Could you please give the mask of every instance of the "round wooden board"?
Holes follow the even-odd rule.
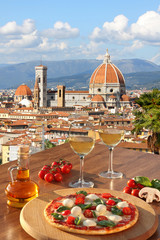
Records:
[[[52,226],[45,220],[43,212],[47,204],[54,199],[60,196],[63,196],[74,193],[80,189],[74,189],[71,188],[67,189],[58,190],[54,192],[42,195],[26,204],[21,211],[20,217],[20,221],[21,225],[26,232],[34,238],[40,240],[81,240],[85,239],[94,240],[105,240],[103,239],[112,240],[126,240],[130,239],[139,240],[144,240],[150,238],[156,230],[158,226],[158,218],[155,213],[154,209],[148,204],[144,201],[138,198],[122,192],[106,189],[99,189],[93,188],[87,189],[83,189],[90,193],[97,193],[108,192],[114,195],[114,196],[121,197],[126,200],[136,205],[139,211],[139,218],[136,224],[131,228],[127,230],[117,233],[101,236],[95,235],[97,236],[92,236],[77,234],[70,233],[62,231]]]

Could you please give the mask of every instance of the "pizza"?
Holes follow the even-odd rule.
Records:
[[[74,194],[72,194],[65,196],[59,197],[53,200],[46,206],[44,210],[44,214],[45,218],[52,226],[65,231],[74,233],[90,235],[102,235],[120,232],[129,228],[136,224],[139,215],[138,210],[135,205],[121,198],[114,196],[110,193],[89,193],[85,191],[79,191]]]

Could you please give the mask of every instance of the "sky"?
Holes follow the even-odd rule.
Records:
[[[112,60],[129,59],[138,58],[150,61],[160,65],[160,0],[81,0],[79,1],[73,0],[5,0],[0,3],[0,64],[12,64],[36,60],[43,61],[49,61],[81,59],[103,59],[107,48]]]

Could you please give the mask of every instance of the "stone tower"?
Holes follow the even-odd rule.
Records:
[[[39,96],[39,92],[38,79],[36,78],[34,89],[34,109],[38,109],[37,110],[39,109],[39,99],[40,101]]]
[[[35,81],[36,79],[38,84],[39,90],[39,107],[47,107],[47,67],[42,65],[40,65],[35,67]]]
[[[58,85],[57,87],[58,91],[57,98],[57,103],[58,107],[65,107],[65,86],[61,85]]]

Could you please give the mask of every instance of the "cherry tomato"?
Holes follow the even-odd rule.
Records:
[[[44,179],[44,177],[47,172],[48,171],[43,170],[39,171],[38,175],[40,177],[38,178]]]
[[[91,210],[87,209],[83,212],[83,215],[87,218],[93,218],[94,216],[93,217],[93,212]]]
[[[137,183],[137,188],[140,189],[144,188],[144,185],[143,185],[139,183]]]
[[[92,206],[87,209],[93,210],[96,210],[96,206]]]
[[[56,166],[58,166],[58,162],[54,161],[53,163],[52,161],[51,167]]]
[[[55,181],[60,182],[64,179],[63,178],[61,174],[60,173],[56,173],[54,176]]]
[[[60,173],[61,171],[62,170],[58,167],[56,167],[55,170],[56,173]]]
[[[103,193],[101,194],[102,198],[108,199],[113,196],[109,193]]]
[[[67,220],[66,221],[67,224],[74,224],[75,226],[74,220],[75,222],[75,217],[71,216],[68,216]]]
[[[128,179],[127,185],[131,188],[136,188],[137,185],[134,179],[130,179],[129,181]]]
[[[49,165],[44,165],[46,166],[43,166],[42,170],[46,170],[48,173],[51,168]]]
[[[57,209],[64,204],[60,203],[62,202],[57,202],[53,204],[53,208],[56,209]]]
[[[72,163],[68,163],[67,165],[69,166],[70,170],[71,170],[73,166],[72,167]]]
[[[97,221],[100,221],[107,220],[109,219],[105,216],[101,216],[103,215],[97,217]]]
[[[124,207],[122,210],[123,214],[128,215],[130,215],[132,212],[131,208],[127,207]]]
[[[47,173],[46,175],[45,173],[44,179],[48,182],[52,182],[54,178],[53,174],[51,173]]]
[[[112,206],[114,206],[116,203],[114,200],[110,199],[105,203]]]
[[[83,194],[78,194],[77,193],[76,198],[81,198],[85,199],[85,195]]]
[[[139,197],[139,191],[141,190],[137,189],[132,189],[131,195],[138,197]]]
[[[123,188],[123,192],[126,193],[131,194],[132,189],[129,187],[127,186]]]
[[[66,163],[65,165],[61,167],[62,174],[63,173],[68,174],[70,172],[70,168]]]
[[[72,213],[71,212],[70,210],[66,210],[62,212],[63,217],[64,216],[66,216]]]
[[[76,198],[75,203],[76,205],[80,204],[84,204],[84,198],[78,197],[80,198]]]

